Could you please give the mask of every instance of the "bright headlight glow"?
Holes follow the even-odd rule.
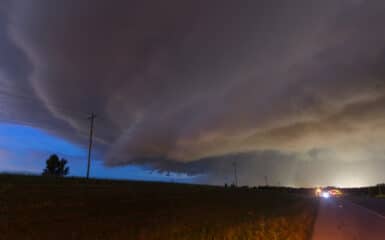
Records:
[[[330,196],[329,192],[325,192],[327,191],[323,192],[322,193],[322,197],[325,198],[329,198]]]

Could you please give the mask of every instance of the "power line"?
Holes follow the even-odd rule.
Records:
[[[29,104],[31,101],[39,104],[43,104],[42,108],[47,109],[47,107],[52,107],[56,109],[71,113],[72,114],[76,114],[80,117],[84,117],[88,114],[86,112],[76,109],[73,108],[73,106],[67,105],[48,102],[42,102],[39,98],[31,96],[32,95],[27,95],[21,92],[17,93],[14,91],[10,91],[3,88],[1,88],[1,83],[0,85],[0,95],[2,95],[6,97],[9,97],[23,101],[27,101]],[[109,119],[101,117],[103,119],[107,121],[109,121]],[[100,116],[98,116],[99,120]]]
[[[30,126],[41,128],[41,129],[54,130],[51,125],[51,121],[58,120],[66,120],[53,116],[48,117],[46,116],[52,112],[46,107],[52,107],[62,113],[69,116],[66,116],[75,121],[75,119],[85,119],[87,115],[86,112],[80,111],[66,105],[43,102],[39,99],[33,96],[24,94],[25,93],[11,91],[7,89],[2,88],[0,83],[0,100],[3,95],[2,101],[11,101],[11,103],[13,98],[18,101],[22,101],[26,103],[25,105],[28,109],[28,111],[22,113],[28,113],[29,111],[33,111],[35,116],[37,112],[42,114],[37,114],[38,118],[35,118],[35,120],[27,120],[20,121],[20,119],[16,120],[19,117],[14,114],[2,114],[0,111],[0,121],[19,123],[24,123]],[[117,129],[117,126],[108,118],[102,116],[98,116],[98,125],[101,133],[107,134],[108,139],[112,137],[111,133]],[[68,127],[75,128],[68,121],[64,121]],[[17,101],[16,104],[20,104]]]
[[[39,98],[29,95],[25,94],[25,92],[16,91],[10,91],[9,87],[4,88],[4,84],[0,83],[0,95],[6,97],[6,99],[11,101],[10,97],[11,98],[15,99],[29,103],[33,102],[37,104],[34,109],[37,109],[43,113],[51,113],[51,111],[46,108],[50,107],[63,112],[67,114],[69,113],[75,115],[79,118],[84,119],[87,115],[87,113],[78,109],[74,109],[73,106],[54,103],[41,101]],[[102,116],[98,115],[98,126],[100,126],[100,122],[103,125],[107,126],[109,132],[112,127],[116,127],[109,118]]]
[[[44,103],[40,100],[36,98],[33,97],[20,94],[16,94],[11,92],[5,91],[2,89],[0,89],[0,95],[2,95],[6,97],[9,97],[14,98],[19,100],[28,102],[29,103],[33,102],[40,105],[43,105],[44,108],[51,107],[62,110],[63,111],[70,112],[70,113],[84,116],[86,115],[85,112],[73,109],[72,107],[56,104],[44,102]]]
[[[47,107],[52,107],[58,110],[69,113],[77,115],[77,117],[82,118],[86,116],[86,112],[80,111],[66,105],[42,102],[37,98],[32,97],[21,94],[15,94],[14,92],[4,91],[5,90],[0,88],[0,95],[13,98],[30,103],[32,101],[38,104],[43,104],[43,106],[39,107],[39,110],[43,113],[47,113],[42,109],[47,110],[46,106]],[[110,124],[110,119],[103,117],[98,116],[98,119],[100,119],[105,122]],[[50,111],[46,112],[49,113],[49,112]]]
[[[20,117],[14,114],[2,114],[0,111],[0,123],[6,123],[23,125],[47,131],[55,132],[57,134],[64,133],[62,132],[68,133],[68,131],[74,130],[74,134],[78,134],[83,137],[87,135],[82,123],[80,128],[73,126],[67,122],[62,122],[66,124],[55,123],[55,118],[49,117],[40,116],[35,119],[25,119],[27,118],[20,119]],[[101,134],[100,138],[95,138],[92,140],[97,140],[99,143],[108,144],[108,141],[114,138],[116,132],[116,128],[112,123],[112,125],[103,120],[100,122],[98,122],[99,133]],[[85,117],[81,119],[86,119]]]

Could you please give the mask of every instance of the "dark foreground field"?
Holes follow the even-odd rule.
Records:
[[[87,184],[84,180],[76,179],[51,179],[36,177],[14,176],[0,175],[0,239],[67,239],[101,239],[186,240],[205,239],[209,240],[218,239],[222,240],[233,239],[305,240],[309,238],[316,213],[317,202],[310,198],[297,196],[284,193],[274,193],[266,190],[248,189],[228,189],[217,187],[171,184],[138,182],[100,181],[93,180]]]

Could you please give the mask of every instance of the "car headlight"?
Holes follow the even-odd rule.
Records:
[[[322,192],[321,196],[324,198],[329,198],[330,196],[329,192],[325,192],[327,191],[323,192]]]

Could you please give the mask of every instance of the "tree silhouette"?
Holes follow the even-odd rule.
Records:
[[[68,162],[67,160],[63,159],[60,160],[58,156],[56,154],[52,154],[46,161],[46,167],[43,171],[42,175],[45,176],[56,176],[60,177],[68,175],[69,171],[69,167],[65,167]]]

